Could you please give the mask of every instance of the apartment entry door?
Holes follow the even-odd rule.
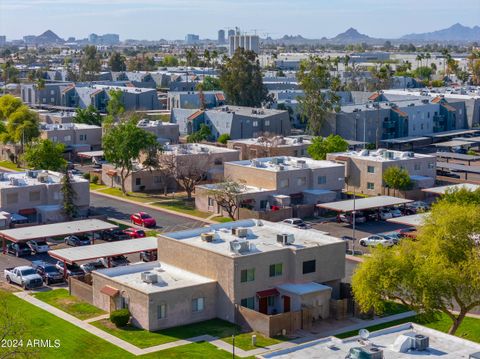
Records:
[[[284,295],[283,298],[283,313],[290,312],[291,309],[290,308],[291,298],[288,296]]]
[[[259,312],[264,314],[268,314],[268,297],[263,297],[259,298]]]

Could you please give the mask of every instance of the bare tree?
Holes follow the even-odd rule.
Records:
[[[159,178],[165,197],[168,193],[168,188],[171,183],[175,181],[176,165],[176,156],[169,154],[163,154],[159,156],[158,163],[157,167],[155,169],[159,175]]]
[[[195,190],[195,186],[201,182],[206,179],[207,172],[209,167],[207,157],[184,155],[186,156],[176,156],[175,177],[178,184],[186,191],[188,200],[192,200],[192,194]]]
[[[216,185],[215,188],[209,191],[209,194],[212,195],[216,202],[222,209],[226,211],[229,217],[233,220],[235,220],[235,216],[239,207],[239,203],[238,199],[239,195],[245,191],[246,187],[243,183],[240,183],[227,179],[227,181]]]

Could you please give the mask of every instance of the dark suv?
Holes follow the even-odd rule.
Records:
[[[31,250],[27,244],[25,243],[9,243],[7,247],[7,252],[13,254],[18,257],[31,255]]]
[[[44,282],[48,285],[55,283],[59,283],[64,282],[63,276],[55,265],[49,263],[39,262],[32,262],[32,266],[36,271],[42,278]]]

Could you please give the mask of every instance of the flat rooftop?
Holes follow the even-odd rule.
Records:
[[[94,129],[98,129],[101,130],[101,126],[79,123],[66,123],[64,124],[41,124],[40,129],[44,131],[52,131],[71,130]]]
[[[422,225],[426,222],[425,221],[429,214],[428,212],[423,212],[425,213],[419,213],[411,215],[398,217],[387,219],[388,222],[406,225],[408,226],[417,227]]]
[[[250,107],[237,106],[225,105],[227,106],[222,106],[207,110],[208,113],[214,111],[219,112],[234,113],[238,115],[252,117],[261,118],[265,118],[282,113],[284,113],[287,111],[271,109],[256,108]]]
[[[178,124],[174,123],[166,122],[158,120],[155,120],[143,119],[138,122],[137,127],[141,127],[139,128],[146,127],[150,128],[163,127],[171,127],[178,126]]]
[[[234,152],[238,152],[237,150],[225,148],[226,147],[219,147],[211,145],[202,144],[196,143],[189,143],[185,144],[164,145],[162,154],[173,154],[177,155],[198,154],[221,153]]]
[[[334,168],[343,167],[343,165],[332,161],[322,160],[314,160],[310,158],[304,157],[276,156],[278,157],[268,157],[251,160],[247,160],[227,162],[226,165],[230,165],[254,168],[262,169],[268,171],[276,172],[283,171],[287,171],[305,169]]]
[[[307,146],[311,144],[310,140],[305,138],[302,136],[291,136],[287,137],[279,136],[274,136],[276,137],[268,138],[264,137],[252,138],[233,140],[228,141],[234,143],[239,143],[248,145],[252,145],[280,147],[292,147],[296,146],[300,147],[303,146]]]
[[[408,323],[398,326],[385,329],[371,333],[367,340],[383,351],[383,357],[386,359],[409,359],[428,358],[459,359],[463,358],[468,359],[470,355],[480,351],[480,344],[476,343],[412,323]],[[334,337],[329,337],[298,345],[294,347],[273,352],[259,356],[259,358],[292,359],[318,358],[325,359],[344,359],[348,355],[351,348],[360,347],[363,345],[359,342],[360,337],[354,337],[343,340],[338,339]],[[406,337],[413,334],[416,335],[420,334],[429,338],[429,348],[423,351],[413,350],[401,352],[394,344],[397,340],[402,340]]]
[[[99,270],[95,272],[98,276],[106,277],[117,283],[133,288],[148,294],[162,292],[202,284],[216,282],[213,280],[181,269],[170,265],[157,262],[150,262],[146,263],[141,263]],[[157,283],[147,283],[142,280],[142,272],[149,272],[157,274]]]
[[[248,255],[281,250],[297,250],[313,247],[344,244],[340,239],[324,234],[322,232],[312,229],[300,229],[280,223],[276,223],[262,220],[255,220],[252,219],[212,225],[207,227],[201,227],[196,229],[162,234],[161,237],[164,237],[180,241],[187,244],[231,257]],[[291,245],[283,245],[277,242],[277,234],[288,234],[293,235],[294,241]],[[246,238],[240,238],[232,233],[232,228],[245,228],[247,232]],[[234,240],[243,243],[239,252],[232,251],[230,242]],[[202,234],[210,234],[214,237],[210,243],[202,239]]]
[[[24,172],[12,172],[0,173],[0,188],[10,188],[31,186],[59,184],[63,175],[63,174],[56,172],[51,171],[35,170]],[[89,183],[87,182],[89,181],[78,175],[72,175],[72,181],[76,183],[83,182]]]
[[[470,191],[474,191],[480,188],[480,185],[473,184],[467,183],[459,183],[461,184],[448,185],[422,189],[423,192],[431,193],[439,195],[443,195],[444,194],[448,191],[460,190],[461,189],[466,189]]]
[[[411,160],[421,158],[428,158],[435,159],[435,156],[406,151],[399,151],[383,149],[373,150],[363,149],[359,151],[353,151],[333,153],[330,155],[340,156],[359,159],[369,161],[383,162],[403,160]]]

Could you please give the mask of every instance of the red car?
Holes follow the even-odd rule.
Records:
[[[130,218],[131,222],[134,224],[146,227],[156,227],[156,220],[153,218],[148,214],[144,212],[139,212],[131,215]]]
[[[146,232],[140,229],[130,228],[128,228],[122,231],[129,236],[131,238],[141,238],[146,237]]]

